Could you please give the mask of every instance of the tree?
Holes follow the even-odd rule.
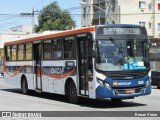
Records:
[[[35,26],[35,31],[38,32],[42,32],[48,30],[68,30],[76,27],[75,22],[72,18],[69,11],[67,10],[61,10],[57,2],[55,1],[51,3],[42,9],[39,16],[38,17],[38,23],[40,24]]]

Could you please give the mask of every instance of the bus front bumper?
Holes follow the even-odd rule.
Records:
[[[151,94],[151,83],[148,83],[150,84],[146,87],[129,88],[117,89],[109,89],[103,86],[99,85],[96,89],[96,98],[98,99],[113,98],[118,98],[123,99],[132,98],[140,96],[148,95]]]

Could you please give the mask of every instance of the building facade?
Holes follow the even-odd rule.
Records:
[[[19,38],[27,35],[32,33],[32,26],[17,26],[15,27],[9,29],[11,30],[5,31],[0,31],[0,62],[1,64],[1,60],[3,56],[3,50],[5,41],[6,42],[12,41]]]
[[[150,38],[160,38],[160,0],[82,0],[81,2],[82,20],[82,24],[81,22],[82,27],[85,27],[93,25],[112,24],[138,24],[146,27],[148,34]]]
[[[160,71],[160,22],[160,0],[81,0],[81,8],[82,16],[81,23],[82,27],[85,27],[94,25],[113,24],[135,24],[143,26],[145,26],[147,30],[151,45],[150,48],[150,54],[152,70],[159,71]]]

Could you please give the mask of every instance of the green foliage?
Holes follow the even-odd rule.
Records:
[[[60,7],[59,7],[57,2],[56,1],[51,3],[50,4],[42,9],[39,16],[38,15],[38,19],[39,25],[36,25],[35,27],[35,31],[38,32],[42,32],[48,30],[68,30],[76,27],[75,22],[72,18],[69,11],[67,10],[61,10]]]

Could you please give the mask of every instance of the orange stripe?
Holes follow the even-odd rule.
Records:
[[[7,74],[11,77],[15,77],[23,68],[23,67],[27,67],[32,65],[24,65],[20,67],[14,72],[14,74],[12,76],[10,75],[9,74],[6,69],[6,71],[3,71],[7,73],[5,74]]]
[[[66,77],[71,75],[71,74],[75,72],[76,68],[74,68],[74,69],[67,73],[59,75],[47,75],[43,74],[46,76],[54,78],[66,78]],[[6,71],[3,71],[7,73],[5,74],[7,74],[11,77],[15,77],[23,68],[23,67],[30,66],[32,65],[24,65],[20,67],[14,72],[14,74],[12,76],[10,75],[9,74],[6,69]],[[40,77],[40,69],[38,66],[37,71],[37,76]]]
[[[59,75],[49,75],[43,74],[46,76],[53,78],[66,78],[66,77],[71,75],[71,74],[75,72],[76,68],[74,68],[74,69],[67,73]]]
[[[7,70],[6,65],[5,61],[6,62],[5,58],[3,56],[3,71],[6,72]]]
[[[40,77],[41,76],[40,71],[41,73],[40,69],[40,66],[38,66],[37,71],[37,77]]]
[[[61,36],[69,35],[74,34],[87,32],[91,32],[95,31],[95,27],[87,27],[89,28],[84,28],[72,30],[62,31],[64,32],[55,33],[47,35],[40,36],[29,38],[19,40],[15,41],[9,42],[4,43],[4,45],[15,44],[29,42],[36,41],[49,38]]]

